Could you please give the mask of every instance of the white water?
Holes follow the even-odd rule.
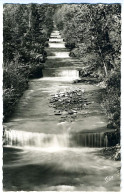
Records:
[[[46,57],[49,59],[60,58],[69,58],[70,56],[69,57],[69,52],[65,52],[61,51],[63,52],[53,52],[54,56],[50,56]]]
[[[58,36],[56,35],[60,35],[60,34],[58,30],[54,30],[51,34],[51,37],[53,35]]]
[[[58,74],[62,77],[66,77],[79,78],[79,71],[77,70],[63,70]]]
[[[60,39],[61,37],[61,35],[51,35],[51,38],[56,38]]]
[[[65,48],[65,43],[49,43],[49,47],[52,48]]]
[[[68,147],[69,145],[69,139],[68,134],[53,134],[37,133],[21,131],[13,130],[8,130],[10,131],[5,131],[6,143],[7,145],[11,146],[15,146],[20,147],[18,146],[26,147],[49,148],[59,148]]]
[[[49,40],[49,47],[52,48],[65,48],[65,43],[64,43],[62,38],[61,37],[59,33],[59,31],[54,31],[51,35],[51,36]]]
[[[51,38],[50,37],[49,42],[62,42],[64,40],[61,38]]]
[[[66,132],[62,134],[53,134],[37,133],[29,132],[14,130],[7,130],[6,129],[4,137],[5,136],[6,145],[20,147],[18,146],[27,147],[53,148],[59,149],[60,148],[74,147],[78,146],[89,147],[107,147],[108,145],[108,140],[107,136],[104,136],[104,133],[85,133],[77,135],[75,134],[70,134]]]
[[[51,34],[50,38],[54,38],[52,37],[57,38],[59,38],[57,39],[61,38],[61,36],[59,32],[60,31],[53,31]]]
[[[61,70],[57,72],[55,76],[56,77],[45,77],[40,80],[44,80],[57,81],[63,81],[63,82],[76,80],[76,79],[80,80],[79,73],[79,71],[77,70],[72,70],[74,69],[70,70],[72,69],[67,70],[69,69],[65,70],[63,70],[59,69]]]

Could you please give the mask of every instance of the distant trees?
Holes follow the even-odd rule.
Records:
[[[121,8],[119,4],[114,4],[110,5],[100,4],[93,5],[89,4],[71,4],[69,5],[64,5],[59,8],[55,14],[54,19],[66,42],[67,47],[74,50],[71,51],[71,55],[79,57],[87,64],[85,65],[89,64],[89,60],[91,60],[92,64],[96,69],[100,66],[103,67],[105,75],[107,76],[109,70],[116,68],[115,61],[119,60],[120,56],[121,38],[120,34],[121,32],[121,27],[120,18]],[[93,59],[88,59],[87,53],[91,58],[91,55]],[[97,59],[96,57],[97,54]],[[95,55],[95,60],[94,58]]]
[[[52,6],[48,5],[44,5],[30,4],[26,5],[16,4],[4,4],[3,21],[3,36],[4,40],[3,44],[4,54],[4,63],[8,61],[9,60],[13,60],[15,56],[20,61],[30,61],[33,57],[30,51],[35,51],[35,52],[39,49],[40,54],[44,54],[43,50],[45,42],[49,36],[51,31],[53,27],[52,14],[53,16],[53,10]]]
[[[4,4],[3,19],[3,60],[4,64],[3,69],[3,86],[4,94],[3,92],[4,114],[4,119],[6,119],[11,113],[13,109],[15,104],[18,100],[21,95],[28,85],[28,77],[42,76],[42,71],[43,65],[41,64],[45,61],[47,54],[44,48],[45,44],[52,30],[53,26],[53,22],[52,17],[55,9],[52,5],[48,5],[28,4],[27,5],[21,4]]]
[[[120,81],[121,73],[120,75],[121,53],[121,5],[119,4],[74,4],[68,5],[61,5],[55,14],[54,19],[66,42],[66,46],[70,49],[70,55],[76,57],[80,58],[84,67],[90,67],[90,72],[91,70],[92,75],[97,75],[98,78],[103,80],[106,84],[106,95],[104,98],[104,105],[106,108],[107,112],[110,122],[114,128],[119,130],[120,126]]]

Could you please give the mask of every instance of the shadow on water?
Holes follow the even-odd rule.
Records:
[[[73,186],[74,184],[75,186],[77,182],[73,182],[72,179],[73,178],[77,176],[79,177],[79,173],[75,173],[71,172],[72,173],[68,173],[65,171],[61,171],[56,169],[56,165],[49,165],[43,164],[45,165],[26,165],[19,167],[15,167],[8,170],[7,168],[5,172],[4,173],[4,181],[6,190],[4,191],[16,191],[20,190],[29,191],[39,191],[43,190],[47,191],[52,189],[51,185],[52,187],[53,185],[53,189],[56,190],[56,186],[59,185],[65,185],[67,186],[71,184]]]
[[[98,157],[97,154],[99,151],[99,149],[89,149],[87,148],[82,150],[81,148],[75,149],[71,149],[67,148],[60,150],[56,151],[50,149],[51,150],[30,150],[24,151],[17,149],[8,148],[4,148],[4,166],[3,170],[4,174],[3,180],[4,186],[3,185],[4,191],[21,191],[19,190],[28,191],[83,191],[118,191],[119,181],[119,177],[117,174],[118,166],[116,162],[113,162],[114,170],[111,166],[112,161],[108,160],[104,161],[104,157]],[[108,176],[113,176],[113,179],[109,183],[105,182],[105,178]],[[8,154],[13,156],[13,158],[9,158]],[[18,157],[21,156],[21,159]],[[93,154],[96,153],[96,155]]]

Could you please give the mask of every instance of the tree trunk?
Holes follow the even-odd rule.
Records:
[[[107,68],[105,64],[104,60],[103,60],[103,64],[106,77],[108,75]],[[98,46],[101,58],[103,59],[103,58],[102,52],[99,46]]]
[[[103,63],[104,67],[105,75],[108,76],[108,74],[106,66],[104,60]]]

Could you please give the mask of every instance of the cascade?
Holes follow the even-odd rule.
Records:
[[[64,40],[61,38],[51,38],[50,37],[49,42],[55,42],[53,43],[58,42],[62,42]]]
[[[79,71],[77,70],[64,70],[60,72],[59,75],[59,76],[64,77],[69,77],[74,78],[76,78],[74,79],[79,78]]]
[[[15,146],[24,146],[22,147],[28,146],[45,148],[54,147],[56,148],[61,147],[68,147],[68,141],[69,139],[67,134],[52,134],[38,133],[22,131],[14,130],[5,130],[4,138],[4,142],[6,145]]]
[[[108,139],[106,135],[103,134],[105,133],[91,133],[73,134],[66,134],[68,133],[62,134],[50,134],[38,133],[21,131],[13,130],[5,130],[4,137],[4,141],[5,145],[16,146],[31,147],[50,148],[59,148],[80,146],[87,147],[107,147],[108,145]]]
[[[57,81],[71,81],[71,82],[77,79],[79,80],[80,79],[79,75],[79,71],[78,70],[74,70],[68,69],[70,70],[66,69],[68,70],[62,70],[61,69],[57,72],[55,73],[57,74],[53,77],[43,77],[42,80],[46,80]]]
[[[51,36],[49,40],[49,47],[52,48],[65,48],[65,42],[63,42],[63,38],[62,40],[60,33],[59,35],[59,31],[53,31],[53,33],[51,33]]]
[[[86,147],[108,147],[108,139],[107,135],[106,135],[102,132],[96,133],[92,132],[94,133],[90,133],[74,134],[72,138],[72,139],[74,143],[74,145]]]
[[[49,47],[52,48],[65,48],[65,43],[63,42],[57,43],[49,42]]]
[[[10,118],[8,122],[4,124],[4,130],[3,141],[4,145],[3,150],[3,190],[6,191],[75,191],[120,191],[120,177],[115,173],[119,173],[120,166],[119,161],[114,161],[107,159],[100,154],[102,150],[99,148],[111,146],[111,144],[105,132],[110,131],[107,127],[106,120],[99,104],[99,87],[94,84],[86,82],[73,84],[76,79],[80,80],[79,73],[80,66],[78,67],[77,63],[83,67],[81,62],[69,56],[69,52],[65,47],[64,43],[59,31],[54,30],[49,40],[49,48],[45,48],[48,56],[43,69],[43,77],[30,80],[29,83],[29,88],[24,93],[16,107],[14,115]],[[50,101],[53,96],[56,103],[57,107],[53,107]],[[77,90],[81,88],[80,93],[75,94],[75,90]],[[59,108],[60,103],[63,108]],[[85,109],[80,110],[80,106]],[[78,94],[79,98],[75,99]],[[70,102],[74,102],[73,106]],[[60,112],[56,112],[57,108]],[[112,181],[108,179],[112,177]],[[77,103],[80,103],[79,107]],[[70,101],[71,99],[75,101]]]
[[[31,132],[15,130],[5,130],[4,135],[4,142],[6,145],[15,146],[29,146],[45,148],[52,147],[60,148],[67,147],[74,147],[78,146],[87,147],[107,147],[109,143],[108,142],[108,137],[101,132],[97,133],[86,133],[76,134],[72,133],[68,134],[69,133],[59,134],[48,134],[35,132]],[[76,79],[80,79],[79,76],[79,71],[75,69],[61,69],[57,71],[55,77],[45,77],[40,80],[66,81],[70,81]],[[60,34],[58,30],[54,30],[51,34],[49,41],[49,47],[54,48],[65,48],[65,44],[62,39]],[[69,58],[69,52],[67,51],[62,51],[58,49],[58,51],[53,51],[54,56],[48,56],[48,58]]]
[[[49,56],[46,58],[50,59],[54,58],[52,59],[57,58],[69,58],[69,52],[65,52],[61,51],[63,52],[59,52],[55,51],[57,52],[53,52],[54,56]]]

